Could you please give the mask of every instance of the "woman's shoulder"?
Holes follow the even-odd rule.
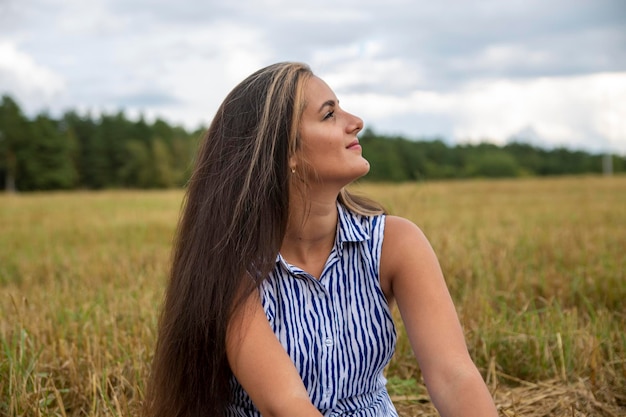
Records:
[[[391,285],[394,276],[398,275],[402,271],[409,261],[424,260],[432,257],[433,253],[432,248],[426,236],[419,226],[410,220],[399,216],[387,215],[381,257],[381,283]]]
[[[391,245],[396,244],[401,244],[407,240],[425,240],[426,238],[419,226],[409,219],[403,217],[392,215],[386,215],[385,237],[385,241]]]

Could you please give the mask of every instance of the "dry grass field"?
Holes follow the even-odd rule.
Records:
[[[494,395],[501,416],[626,416],[626,176],[609,177],[580,177],[491,181],[439,182],[397,185],[363,184],[353,188],[383,202],[392,213],[410,218],[424,230],[437,252],[466,333],[468,347]],[[182,197],[181,191],[110,191],[102,192],[50,193],[0,196],[0,416],[137,416],[155,338],[156,321],[168,265],[170,245]],[[389,388],[402,416],[435,416],[400,325],[400,337],[395,358],[388,368]]]

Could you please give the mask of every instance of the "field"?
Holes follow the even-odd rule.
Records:
[[[425,231],[438,255],[463,324],[470,352],[490,387],[502,416],[626,416],[626,181],[626,176],[488,181],[440,182],[394,185],[359,184],[353,188],[381,201],[393,213],[410,218]],[[0,195],[0,416],[137,416],[154,343],[157,318],[168,265],[170,245],[182,197],[181,191],[109,191],[91,192]],[[426,395],[419,372],[400,325],[400,338],[395,357],[388,370],[389,388],[402,416],[436,415]]]

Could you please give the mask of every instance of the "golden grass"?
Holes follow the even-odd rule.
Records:
[[[484,375],[503,416],[576,415],[618,416],[626,414],[626,215],[626,176],[608,178],[585,177],[491,181],[439,182],[397,185],[361,184],[353,188],[380,200],[394,213],[412,219],[426,232],[439,256],[466,333],[469,350]],[[143,396],[144,384],[155,339],[156,321],[166,275],[171,241],[182,196],[180,191],[140,192],[114,191],[106,192],[50,193],[0,196],[0,416],[70,416],[135,415]],[[390,391],[403,416],[435,415],[403,332],[388,373]]]

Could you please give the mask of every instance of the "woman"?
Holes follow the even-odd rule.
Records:
[[[332,90],[301,63],[280,63],[261,69],[240,84],[224,99],[201,145],[179,225],[171,274],[159,327],[159,335],[146,398],[146,413],[151,416],[319,416],[324,415],[397,416],[386,389],[383,371],[394,350],[396,335],[389,305],[397,303],[433,402],[443,416],[497,416],[496,409],[481,377],[468,354],[460,325],[433,250],[420,230],[408,220],[384,214],[380,205],[349,194],[344,187],[369,171],[369,164],[362,156],[357,134],[364,127],[361,119],[344,111]]]

